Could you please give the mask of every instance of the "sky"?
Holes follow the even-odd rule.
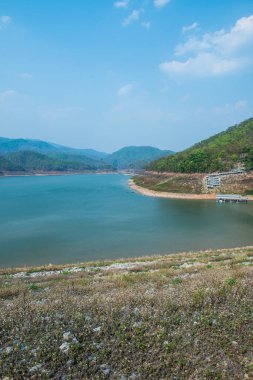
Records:
[[[165,149],[179,151],[253,115],[253,0],[214,0],[210,1],[184,0],[28,0],[0,0],[0,136],[14,138],[20,137],[44,140],[78,148],[92,148],[102,151],[111,152],[128,145],[150,145]]]

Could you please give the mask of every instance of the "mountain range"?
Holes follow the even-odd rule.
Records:
[[[135,169],[141,169],[154,160],[168,155],[173,152],[165,150],[160,150],[156,148],[147,146],[135,147],[125,147],[111,154],[101,152],[91,149],[77,149],[37,140],[25,139],[10,139],[1,137],[0,140],[0,172],[4,173],[9,172],[29,172],[72,171],[95,171],[102,170],[111,171]]]

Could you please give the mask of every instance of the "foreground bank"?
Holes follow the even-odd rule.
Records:
[[[0,323],[1,327],[0,378],[23,378],[133,379],[250,379],[253,375],[252,343],[253,339],[253,300],[252,296],[253,276],[253,247],[141,258],[140,259],[89,263],[77,266],[65,266],[2,270],[0,276]]]

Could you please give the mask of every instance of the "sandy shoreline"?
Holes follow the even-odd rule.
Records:
[[[179,199],[200,200],[215,200],[217,195],[213,194],[202,194],[178,193],[160,192],[144,188],[135,184],[133,180],[134,179],[130,179],[128,183],[130,188],[135,191],[145,196],[149,196],[154,197],[172,199]],[[253,196],[248,196],[248,200],[253,201]]]

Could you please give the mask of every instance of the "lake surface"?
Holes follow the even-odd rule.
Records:
[[[0,266],[10,266],[33,265],[53,263],[71,263],[88,260],[141,256],[142,255],[186,251],[202,249],[253,245],[253,204],[218,204],[214,201],[176,200],[145,197],[133,192],[128,187],[128,177],[123,175],[72,175],[70,176],[20,177],[0,178]]]

